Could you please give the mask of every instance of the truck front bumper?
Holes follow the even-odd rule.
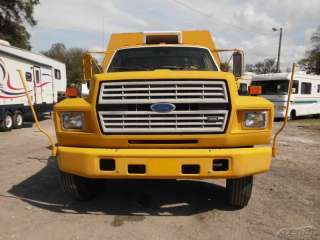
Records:
[[[103,149],[87,148],[65,147],[60,146],[58,149],[58,166],[61,171],[89,178],[120,178],[124,179],[128,178],[137,179],[163,179],[196,178],[201,179],[210,178],[234,178],[252,175],[268,171],[272,160],[272,151],[271,147],[244,148],[220,149]],[[213,163],[216,159],[218,162],[222,160],[229,162],[222,169],[214,170]],[[107,161],[107,170],[101,170],[105,168],[102,161]],[[131,166],[134,171],[129,170]]]

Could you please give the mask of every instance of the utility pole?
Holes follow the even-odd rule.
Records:
[[[278,31],[279,29],[280,34],[279,39],[278,54],[277,61],[276,72],[279,73],[280,71],[280,59],[281,51],[282,37],[283,29],[282,27],[278,29],[276,28],[272,28],[273,31]]]

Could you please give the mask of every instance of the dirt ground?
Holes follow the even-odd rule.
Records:
[[[91,239],[145,239],[255,239],[320,239],[319,231],[320,223],[320,120],[307,119],[303,120],[290,121],[288,127],[280,138],[280,153],[273,162],[271,171],[255,177],[254,189],[250,203],[246,208],[239,210],[232,209],[224,203],[224,181],[172,181],[154,182],[150,181],[118,182],[107,183],[104,193],[91,202],[79,203],[66,196],[60,189],[55,159],[48,158],[50,152],[46,138],[34,127],[28,126],[22,129],[0,134],[0,240],[13,239],[33,240],[42,239]],[[53,125],[50,119],[41,122],[43,126],[53,132]],[[279,128],[279,121],[274,127]]]

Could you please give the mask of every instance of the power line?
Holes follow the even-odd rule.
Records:
[[[234,24],[224,21],[220,20],[222,19],[215,18],[212,14],[208,14],[198,9],[194,8],[191,6],[179,0],[170,0],[172,1],[179,5],[180,5],[186,8],[203,16],[207,18],[211,18],[215,20],[217,22],[221,21],[220,22],[231,27],[236,28],[242,31],[249,32],[261,35],[267,35],[267,34],[260,32],[250,30]]]

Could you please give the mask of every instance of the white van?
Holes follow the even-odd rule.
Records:
[[[303,72],[296,72],[294,76],[293,88],[289,110],[289,116],[292,120],[298,116],[302,116],[320,114],[320,76],[307,74]],[[289,81],[291,78],[291,73],[276,73],[272,74],[265,74],[257,75],[253,76],[251,85],[262,86],[262,96],[273,102],[275,106],[275,118],[284,118],[288,97],[288,89]]]
[[[58,95],[65,93],[66,85],[66,71],[65,64],[42,55],[11,46],[7,41],[0,40],[0,130],[7,131],[11,130],[13,128],[20,128],[23,124],[24,118],[31,116],[31,112],[28,103],[25,91],[19,75],[18,70],[22,70],[27,82],[27,88],[32,97],[33,104],[36,110],[39,115],[46,112],[50,112],[53,106],[58,100]]]

